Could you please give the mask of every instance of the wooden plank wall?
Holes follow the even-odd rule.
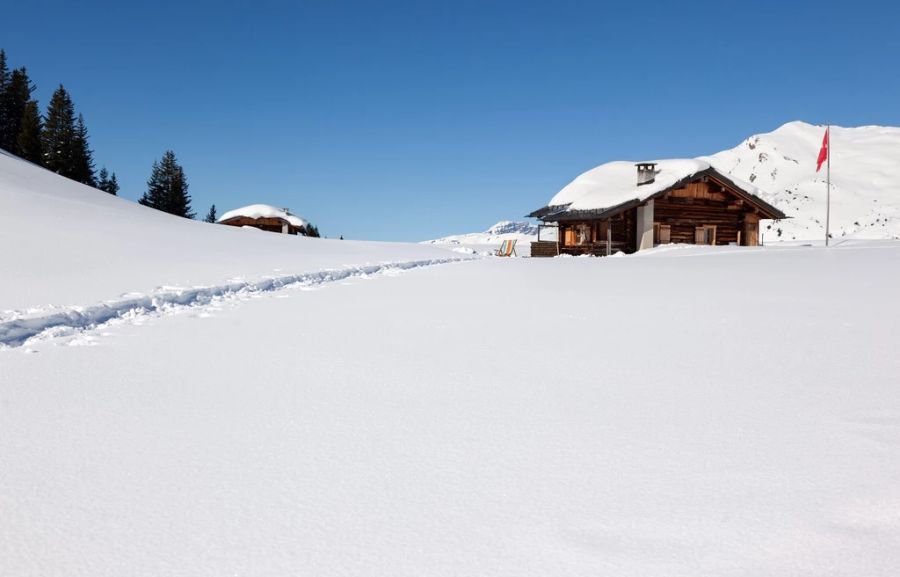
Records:
[[[637,209],[633,208],[624,212],[622,220],[624,228],[624,238],[620,238],[625,242],[626,249],[624,251],[630,253],[635,251],[637,247],[637,234],[636,230],[637,214]],[[619,240],[621,239],[614,238],[614,240]]]
[[[287,222],[280,218],[260,217],[262,218],[252,218],[244,216],[238,216],[219,223],[221,224],[240,227],[249,226],[271,232],[281,233],[283,224]],[[296,235],[299,231],[298,227],[289,225],[289,234]]]
[[[695,243],[696,227],[703,225],[716,225],[716,244],[725,245],[738,242],[738,232],[744,229],[743,218],[746,207],[739,199],[715,183],[691,182],[683,188],[671,191],[663,197],[655,200],[654,213],[654,222],[671,225],[671,243]]]
[[[557,243],[554,241],[531,242],[531,257],[553,257],[557,256]]]
[[[732,242],[737,242],[738,233],[743,227],[742,213],[738,210],[729,210],[726,203],[702,200],[684,203],[684,199],[672,198],[666,200],[658,199],[654,204],[654,222],[671,225],[671,243],[695,243],[695,227],[703,225],[716,225],[716,244],[726,245]]]

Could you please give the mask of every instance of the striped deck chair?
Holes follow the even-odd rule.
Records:
[[[515,251],[516,239],[506,240],[502,241],[501,246],[499,250],[495,251],[495,256],[500,256],[509,257],[517,254]]]

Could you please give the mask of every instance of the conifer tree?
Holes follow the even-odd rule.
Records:
[[[147,183],[148,188],[139,200],[139,204],[162,211],[166,205],[163,170],[158,161],[154,161],[151,171],[151,176]]]
[[[159,162],[154,161],[151,176],[147,184],[148,188],[138,203],[172,214],[188,218],[195,218],[190,205],[191,200],[188,191],[188,184],[183,169],[177,162],[174,152],[170,150],[165,152],[162,158]]]
[[[112,195],[116,195],[120,189],[117,179],[116,174],[113,172],[110,177],[107,188],[105,191]]]
[[[9,79],[9,72],[7,64],[5,51],[0,48],[0,141],[2,141],[2,136],[6,129],[6,116],[4,97]]]
[[[38,103],[34,100],[29,100],[26,105],[23,115],[17,140],[18,155],[24,159],[39,165],[44,162],[41,135],[42,123],[38,107]]]
[[[205,222],[210,223],[215,223],[217,220],[217,215],[216,208],[215,204],[212,204],[204,220]]]
[[[83,117],[80,113],[76,120],[73,140],[71,144],[72,148],[72,158],[71,175],[66,175],[75,180],[89,186],[96,186],[96,181],[94,171],[94,167],[93,154],[89,147],[87,131]]]
[[[320,233],[318,229],[315,225],[308,224],[306,228],[306,236],[311,237],[320,238]]]
[[[3,123],[0,132],[0,147],[14,154],[21,155],[18,146],[18,138],[25,113],[35,87],[28,77],[26,69],[22,67],[13,71],[8,77],[0,97],[2,101],[3,117]]]
[[[100,190],[104,191],[108,185],[109,181],[109,174],[105,166],[99,170],[97,177],[97,184],[96,188]]]
[[[48,169],[64,176],[70,177],[73,173],[73,148],[72,144],[75,138],[75,122],[74,107],[70,97],[64,87],[60,85],[58,89],[53,93],[46,113],[42,135],[42,145],[44,157],[44,166]]]
[[[103,166],[98,174],[97,185],[98,189],[116,196],[119,189],[115,173],[109,174],[106,168]]]

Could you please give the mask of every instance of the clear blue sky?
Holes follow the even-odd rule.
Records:
[[[500,219],[516,219],[545,203],[555,192],[582,171],[608,160],[702,155],[734,146],[746,137],[796,119],[815,123],[900,125],[900,36],[896,31],[900,10],[894,2],[802,2],[759,0],[752,2],[503,2],[309,1],[85,2],[33,0],[6,4],[1,44],[13,66],[27,65],[43,110],[55,85],[63,82],[86,119],[97,163],[116,171],[127,199],[141,196],[154,159],[173,148],[187,172],[195,210],[201,217],[213,202],[221,211],[259,201],[288,207],[316,223],[328,237],[418,240],[483,229]]]

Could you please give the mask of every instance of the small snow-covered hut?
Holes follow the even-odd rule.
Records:
[[[247,226],[273,232],[295,235],[299,234],[306,235],[308,230],[309,223],[304,219],[290,213],[288,209],[262,204],[254,204],[225,212],[216,222],[221,224],[240,227]]]
[[[787,215],[760,198],[760,189],[725,175],[703,159],[672,159],[636,163],[620,161],[606,163],[582,174],[556,194],[547,205],[528,215],[558,229],[557,240],[532,242],[531,256],[554,256],[561,253],[602,255],[620,251],[629,253],[667,243],[756,246],[759,242],[759,222],[763,219],[784,219]]]

